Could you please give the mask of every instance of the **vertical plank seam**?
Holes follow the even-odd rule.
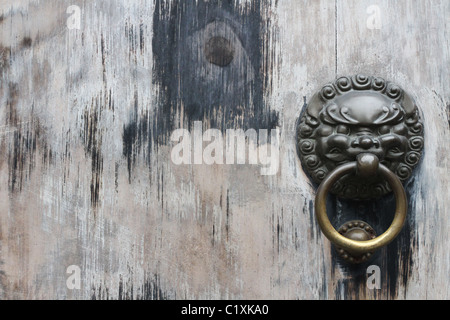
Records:
[[[337,0],[335,0],[335,76],[337,79],[338,63],[338,31],[337,27],[338,15],[338,11]]]

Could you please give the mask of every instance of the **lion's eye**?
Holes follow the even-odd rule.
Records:
[[[333,132],[333,131],[332,127],[326,125],[322,125],[324,126],[319,127],[317,131],[320,136],[325,137],[330,136]]]
[[[329,153],[332,154],[340,154],[343,152],[338,148],[334,148],[330,150]]]
[[[335,162],[340,162],[346,160],[347,158],[346,154],[338,147],[333,147],[327,154],[326,152],[326,157],[331,160]]]
[[[350,132],[350,131],[349,127],[348,127],[344,125],[338,125],[336,129],[336,132],[342,134],[349,134]]]
[[[406,126],[403,123],[398,125],[394,127],[393,128],[393,132],[400,135],[404,135],[407,134],[408,130]]]
[[[391,132],[391,127],[386,125],[382,126],[381,126],[378,131],[379,131],[379,134],[387,134]]]
[[[388,157],[398,157],[403,156],[404,153],[400,147],[394,146],[396,147],[391,147],[388,151],[386,155]]]

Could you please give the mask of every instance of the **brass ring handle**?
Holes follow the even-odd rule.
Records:
[[[363,154],[358,157],[357,161],[343,164],[337,167],[327,175],[318,188],[315,200],[315,211],[321,230],[328,239],[337,246],[351,253],[356,255],[374,251],[390,243],[400,232],[405,222],[407,210],[407,203],[405,191],[401,182],[397,176],[383,164],[378,163],[378,159],[375,155],[369,154]],[[382,234],[374,239],[361,241],[350,239],[340,234],[332,225],[327,215],[326,206],[326,199],[329,191],[335,182],[344,175],[355,171],[359,172],[363,175],[368,175],[371,171],[380,173],[388,182],[392,188],[396,199],[396,211],[391,226]]]

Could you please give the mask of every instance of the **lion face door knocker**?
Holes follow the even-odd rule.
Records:
[[[402,229],[406,217],[407,207],[406,195],[402,183],[410,177],[413,169],[420,160],[424,143],[423,134],[423,125],[419,111],[411,96],[395,84],[381,78],[361,75],[350,77],[342,77],[326,85],[311,98],[300,118],[297,127],[297,151],[304,169],[311,180],[320,185],[317,191],[315,203],[315,211],[320,227],[327,238],[334,243],[343,257],[349,261],[355,263],[366,261],[372,252],[393,240]],[[326,212],[326,198],[329,191],[341,198],[365,200],[378,198],[392,191],[396,198],[396,211],[391,225],[383,234],[376,236],[374,230],[364,221],[349,221],[337,230],[331,225]]]

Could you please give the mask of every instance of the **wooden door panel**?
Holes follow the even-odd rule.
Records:
[[[448,1],[431,0],[406,2],[376,1],[172,1],[42,1],[5,1],[0,4],[0,202],[0,299],[443,299],[449,298],[449,250],[447,210],[449,201],[449,90]],[[378,253],[370,263],[351,267],[340,261],[317,224],[313,209],[315,189],[302,169],[296,150],[295,125],[303,107],[322,85],[340,76],[359,73],[373,74],[395,82],[412,94],[423,113],[426,140],[423,158],[406,187],[409,200],[408,222],[396,241]],[[380,231],[389,223],[393,206],[391,196],[365,205],[329,198],[329,214],[335,224],[370,210]],[[261,157],[267,146],[276,146],[275,169],[268,174],[262,161],[237,163],[237,157],[227,164],[225,149],[230,130],[254,130],[255,136],[248,136],[244,147]],[[202,136],[207,130],[223,141],[224,155],[213,154],[224,163],[207,164],[204,155],[209,142]],[[182,140],[172,135],[177,131],[190,139],[190,164],[174,161],[174,147]],[[380,267],[380,289],[368,287],[368,266]]]

